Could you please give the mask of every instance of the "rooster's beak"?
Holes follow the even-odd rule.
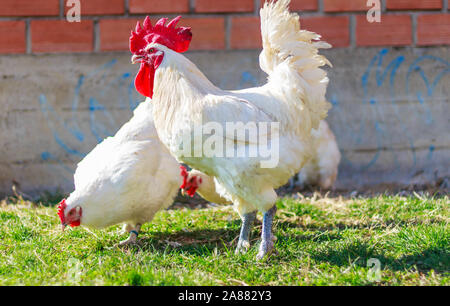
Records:
[[[142,62],[140,61],[144,58],[143,57],[142,55],[133,55],[131,60],[132,64],[137,64],[135,63]]]
[[[182,196],[185,196],[185,190],[183,189],[181,189],[181,192]]]
[[[66,227],[66,224],[62,224],[62,231],[63,233]]]

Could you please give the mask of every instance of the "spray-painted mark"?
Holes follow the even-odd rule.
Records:
[[[436,88],[443,78],[450,71],[448,62],[438,57],[432,56],[422,56],[418,58],[409,66],[405,77],[406,87],[405,96],[396,91],[396,81],[399,77],[398,73],[406,61],[404,55],[397,56],[384,67],[385,58],[389,53],[389,49],[383,49],[371,59],[366,70],[361,78],[361,86],[363,93],[362,105],[370,106],[362,112],[359,125],[355,132],[346,122],[349,114],[342,114],[346,109],[341,107],[341,102],[336,93],[331,93],[332,113],[342,122],[341,133],[351,138],[355,144],[360,144],[364,141],[375,142],[376,148],[371,158],[364,162],[352,163],[352,157],[347,155],[343,152],[343,162],[351,166],[356,171],[364,172],[375,165],[383,154],[391,154],[394,162],[395,167],[399,167],[398,154],[405,154],[405,152],[398,153],[396,149],[390,145],[393,134],[398,130],[398,139],[403,138],[409,145],[412,162],[410,169],[411,176],[417,172],[418,163],[416,153],[414,128],[408,127],[405,121],[405,109],[413,112],[417,118],[417,122],[431,127],[434,123],[433,114],[429,104]],[[388,86],[389,98],[391,102],[391,109],[379,103],[376,96],[380,96],[376,89],[382,89],[389,79]],[[410,92],[416,97],[420,107],[416,107],[412,104],[400,108],[399,103],[406,97],[410,97]],[[416,84],[414,89],[410,84],[415,73],[427,88],[424,92],[418,89]],[[424,63],[429,64],[433,60],[439,68],[425,71],[422,67]],[[394,114],[397,128],[391,127],[385,117]],[[426,160],[431,160],[436,146],[430,145]],[[435,74],[434,79],[426,74]],[[375,84],[371,85],[373,79]]]
[[[130,110],[130,117],[132,112],[137,106],[142,99],[134,89],[134,83],[131,79],[131,72],[122,72],[118,76],[111,78],[111,75],[117,75],[113,71],[118,60],[114,59],[104,64],[85,75],[80,75],[74,89],[74,94],[70,111],[71,113],[69,119],[63,120],[64,116],[53,108],[44,93],[39,96],[39,102],[41,110],[52,133],[55,142],[62,151],[66,153],[66,157],[69,161],[64,162],[48,151],[42,152],[41,157],[44,161],[53,161],[52,165],[57,164],[60,169],[63,169],[67,176],[67,181],[71,181],[74,170],[68,166],[70,163],[75,164],[89,152],[82,151],[86,146],[85,141],[95,139],[94,143],[99,143],[106,137],[113,135],[120,126],[118,122],[107,108],[113,108]],[[86,96],[84,86],[92,85],[94,81],[97,83],[106,82],[106,84],[99,88],[95,96]],[[83,125],[79,117],[85,108],[89,113],[88,126]],[[115,101],[110,99],[111,96],[116,97]]]
[[[332,113],[341,121],[340,134],[349,137],[354,144],[360,145],[364,142],[375,143],[376,148],[370,157],[363,162],[343,153],[343,163],[351,166],[355,171],[364,172],[374,167],[380,160],[383,154],[383,161],[388,157],[384,154],[390,154],[395,166],[400,167],[397,154],[401,154],[390,144],[394,133],[408,144],[412,162],[411,173],[416,173],[418,162],[416,152],[414,129],[408,126],[404,119],[405,106],[400,106],[404,93],[408,98],[411,94],[417,98],[418,108],[412,104],[406,109],[417,117],[417,121],[432,128],[435,121],[430,103],[436,88],[450,71],[450,65],[446,60],[433,56],[420,56],[407,67],[404,55],[395,56],[391,61],[386,60],[390,53],[389,49],[381,49],[370,61],[359,81],[363,95],[361,105],[365,106],[356,129],[347,123],[349,107],[339,99],[339,92],[330,92],[330,101],[333,106]],[[118,121],[109,110],[112,106],[116,108],[134,110],[142,99],[136,92],[131,72],[114,72],[117,60],[111,60],[88,74],[79,76],[78,81],[74,88],[74,96],[72,101],[71,116],[69,120],[61,120],[57,112],[52,108],[44,94],[39,96],[40,105],[56,144],[75,162],[87,154],[82,150],[87,140],[98,142],[111,135],[119,128]],[[239,83],[240,88],[259,85],[258,78],[248,71],[243,71]],[[92,86],[94,81],[104,83],[94,96],[86,95],[85,86]],[[79,117],[82,109],[88,109],[89,113],[88,125],[83,125]],[[436,150],[435,146],[431,145],[425,158],[431,162]],[[440,67],[434,71],[425,70],[423,66],[431,61]],[[418,79],[424,83],[425,90],[412,86],[411,82]],[[398,81],[402,82],[404,77],[406,93],[397,92]],[[396,122],[395,130],[386,119],[386,115],[394,115]],[[50,152],[43,152],[42,159],[58,161]],[[379,97],[387,93],[391,103],[388,108]],[[72,176],[74,170],[59,160],[63,169]],[[406,75],[398,72],[407,70]],[[117,97],[113,102],[110,97]]]

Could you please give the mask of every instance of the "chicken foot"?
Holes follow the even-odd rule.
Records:
[[[274,250],[274,242],[275,238],[272,233],[273,217],[276,215],[277,208],[275,204],[271,209],[266,212],[263,217],[262,234],[262,239],[257,256],[257,260],[262,260],[266,255],[270,255]]]
[[[239,239],[236,250],[235,251],[236,254],[242,253],[246,253],[250,247],[249,238],[251,227],[253,225],[254,221],[256,218],[256,212],[257,211],[246,214],[244,214],[242,218],[242,224]]]
[[[127,230],[130,234],[129,238],[119,243],[118,246],[123,246],[136,244],[137,237],[139,233],[141,228],[141,224],[135,224],[137,225],[133,228],[132,226],[128,225],[126,226]]]

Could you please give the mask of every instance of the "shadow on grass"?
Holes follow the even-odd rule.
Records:
[[[144,235],[139,237],[138,245],[136,247],[142,251],[181,252],[179,251],[186,252],[193,255],[202,255],[214,251],[214,249],[221,250],[230,249],[230,247],[233,251],[237,244],[237,238],[239,234],[239,230],[229,229],[203,229],[201,230],[194,230],[186,232],[182,231],[170,233],[156,232]]]
[[[385,254],[380,254],[373,250],[373,246],[366,243],[355,243],[343,247],[334,248],[333,245],[324,250],[320,250],[316,253],[310,254],[311,258],[317,261],[326,262],[338,266],[348,266],[351,261],[355,266],[367,267],[367,261],[371,258],[375,258],[380,261],[382,269],[397,271],[414,270],[421,272],[427,272],[433,270],[438,273],[448,273],[450,268],[450,255],[445,249],[427,248],[422,251],[396,258]]]
[[[406,227],[420,225],[425,225],[438,224],[442,223],[442,220],[438,218],[431,218],[427,220],[390,220],[379,222],[370,222],[354,224],[351,224],[343,222],[338,222],[332,225],[325,225],[310,224],[306,225],[299,223],[282,220],[278,219],[277,227],[284,229],[290,229],[295,228],[307,230],[326,232],[327,231],[340,230],[353,229],[357,230],[366,229],[383,229],[392,228],[393,226]]]
[[[450,254],[446,249],[434,248],[430,247],[411,254],[395,257],[376,251],[373,245],[360,241],[354,241],[346,245],[332,243],[328,245],[322,244],[316,250],[308,252],[308,256],[315,261],[328,263],[332,265],[347,267],[351,265],[362,267],[367,267],[367,262],[371,257],[380,260],[382,269],[397,271],[414,270],[421,272],[426,272],[433,270],[437,273],[448,273],[450,269]],[[230,222],[227,229],[203,229],[199,230],[171,232],[156,232],[145,234],[139,238],[138,246],[130,247],[140,251],[177,253],[184,252],[197,256],[203,256],[213,253],[215,248],[220,251],[234,251],[239,233],[240,220],[235,220]],[[342,229],[340,225],[333,227],[306,228],[315,232],[302,235],[279,235],[277,244],[292,243],[299,245],[309,241],[317,243],[326,242],[338,242],[345,239],[338,230]],[[258,243],[261,228],[261,224],[256,224],[252,232],[252,246]],[[274,262],[288,262],[292,260],[291,255],[279,255],[274,257]],[[276,228],[293,226],[290,222],[279,222]],[[344,226],[348,228],[360,229],[370,227],[370,225],[362,226]],[[328,232],[332,229],[336,232]]]

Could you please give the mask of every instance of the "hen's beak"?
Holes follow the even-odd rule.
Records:
[[[144,57],[141,55],[133,55],[131,60],[132,64],[135,64],[141,62]]]
[[[66,227],[66,224],[62,224],[62,231],[63,233]]]

